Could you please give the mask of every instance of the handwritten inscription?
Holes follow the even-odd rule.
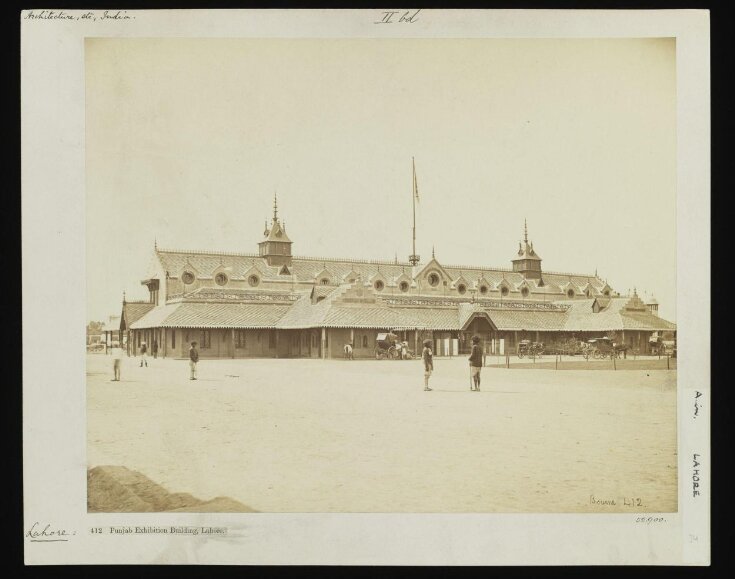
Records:
[[[414,23],[418,21],[418,14],[422,11],[419,9],[414,12],[408,11],[385,11],[381,13],[382,15],[380,19],[373,23],[378,24],[405,23]]]
[[[640,497],[627,497],[605,498],[599,498],[594,495],[590,495],[589,502],[594,505],[601,506],[620,506],[634,508],[645,508],[645,505]]]
[[[695,418],[696,419],[699,414],[699,410],[702,406],[699,404],[698,399],[702,396],[702,392],[698,391],[695,391],[694,407],[694,411],[693,418]]]
[[[700,473],[699,468],[701,465],[699,461],[700,457],[700,454],[694,452],[693,457],[693,470],[692,474],[693,492],[693,498],[701,495],[699,488],[700,486]]]
[[[51,542],[68,541],[71,536],[76,535],[76,531],[69,531],[65,529],[59,529],[53,528],[51,524],[47,524],[43,525],[38,522],[34,522],[30,529],[26,532],[25,537],[30,539],[33,542]]]
[[[651,516],[646,517],[637,517],[635,520],[636,523],[652,524],[663,523],[667,522],[667,519],[665,517]]]
[[[124,10],[87,11],[80,13],[61,10],[39,10],[41,11],[29,10],[23,17],[24,20],[52,20],[75,21],[116,21],[131,20],[135,19],[135,15],[130,15]]]

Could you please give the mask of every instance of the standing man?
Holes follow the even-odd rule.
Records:
[[[152,351],[154,360],[155,359],[157,359],[158,345],[157,340],[154,339],[152,346]]]
[[[471,385],[471,391],[480,391],[480,373],[482,365],[482,350],[479,344],[480,340],[479,336],[472,336],[472,347],[469,359],[470,371],[472,380]]]
[[[122,356],[122,347],[118,344],[112,347],[112,352],[114,377],[112,381],[120,381],[120,377]]]
[[[431,340],[428,339],[423,342],[424,347],[422,354],[425,370],[425,386],[424,391],[429,391],[433,390],[429,387],[429,379],[433,371],[433,353],[431,348],[432,344]]]
[[[146,367],[148,367],[147,360],[147,345],[145,341],[142,341],[140,348],[141,358],[140,366],[141,368],[145,364]]]
[[[199,354],[197,348],[197,342],[191,342],[189,353],[190,361],[190,380],[197,380],[196,372],[197,374],[197,365],[199,358]]]

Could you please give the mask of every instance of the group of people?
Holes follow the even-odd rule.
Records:
[[[470,375],[471,379],[470,386],[470,391],[480,391],[480,376],[483,363],[483,356],[479,336],[473,336],[471,352],[469,357]],[[431,391],[429,380],[433,371],[433,358],[432,341],[428,339],[423,342],[422,358],[424,365],[424,391]],[[199,352],[197,348],[197,342],[191,342],[189,352],[190,380],[197,380],[197,364],[199,360]],[[121,346],[117,345],[112,348],[114,378],[113,381],[120,381],[120,375],[123,352]],[[143,341],[140,347],[141,362],[140,367],[147,366],[147,343]],[[352,347],[348,343],[345,347],[345,356],[352,359]],[[401,349],[402,358],[406,356],[407,344],[403,341]],[[154,340],[152,354],[157,357],[157,344]]]
[[[113,370],[114,376],[112,381],[120,381],[122,360],[123,358],[123,351],[121,346],[118,344],[112,346]],[[191,342],[189,352],[190,376],[190,380],[197,380],[197,364],[199,360],[199,352],[197,348],[197,342]],[[148,367],[147,355],[148,353],[148,346],[144,340],[139,348],[140,358],[140,367]],[[152,347],[153,358],[157,358],[158,348],[158,343],[154,340]]]
[[[470,375],[470,391],[480,391],[480,385],[481,381],[480,376],[483,363],[483,355],[479,336],[473,336],[471,352],[469,357]],[[425,384],[424,391],[430,391],[433,389],[429,387],[429,380],[433,371],[433,358],[432,341],[427,339],[423,343],[422,357],[424,364],[424,380]]]

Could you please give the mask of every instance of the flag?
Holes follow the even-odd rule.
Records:
[[[414,158],[412,156],[413,172],[413,179],[414,197],[416,201],[419,201],[419,196],[417,182],[415,164]]]

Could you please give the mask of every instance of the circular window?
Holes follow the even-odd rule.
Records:
[[[529,296],[529,290],[527,287],[523,287],[521,290],[521,294],[524,298]]]
[[[501,295],[505,296],[508,294],[509,290],[506,286],[503,286],[501,289]]]
[[[384,288],[384,282],[381,280],[377,280],[374,284],[375,289],[378,291],[382,291]]]
[[[439,286],[438,285],[440,281],[439,275],[435,273],[431,273],[428,278],[429,284],[433,287]]]
[[[222,273],[218,273],[215,277],[215,281],[218,285],[223,286],[227,284],[228,280],[228,278],[226,274]]]
[[[480,287],[480,293],[484,295],[485,293],[486,295],[488,291],[488,287],[484,285]]]
[[[610,292],[609,290],[605,290],[604,293],[605,296],[608,297],[610,296]]]
[[[572,298],[576,295],[575,294],[574,290],[570,288],[567,292],[567,296],[568,298]]]
[[[404,281],[400,283],[399,287],[401,292],[407,292],[409,288],[409,286],[408,282]]]
[[[184,284],[191,284],[195,281],[195,277],[193,273],[187,271],[183,273],[181,278]]]
[[[465,294],[467,289],[465,284],[459,284],[457,288],[459,294]]]
[[[250,286],[256,286],[259,284],[260,280],[259,276],[258,276],[254,274],[248,278],[248,282]]]

